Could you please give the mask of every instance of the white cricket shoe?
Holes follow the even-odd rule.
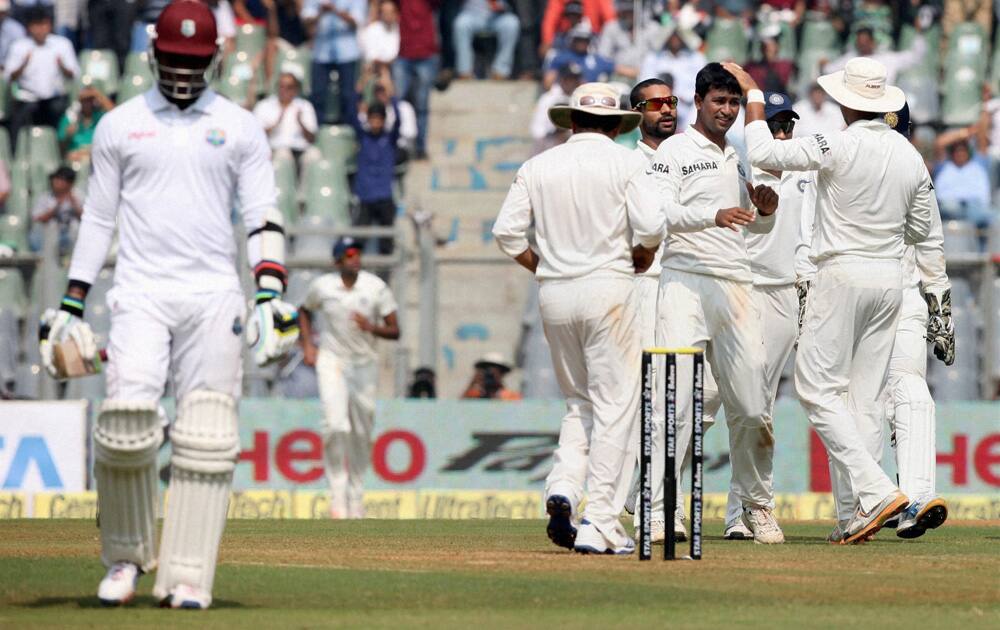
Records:
[[[910,539],[922,536],[926,530],[937,528],[946,521],[948,514],[947,505],[942,497],[930,497],[916,500],[911,503],[906,510],[899,515],[899,522],[896,529],[896,535],[901,538]]]
[[[665,539],[665,522],[661,519],[653,519],[650,523],[651,544],[662,544]],[[635,536],[636,544],[639,544],[639,539],[641,535],[640,527],[637,525],[635,529]]]
[[[724,534],[724,540],[752,540],[754,536],[753,532],[743,523],[742,519],[739,519],[726,526]]]
[[[685,519],[683,514],[683,510],[679,509],[675,512],[674,526],[675,542],[687,542],[687,533],[685,525]]]
[[[743,511],[742,522],[752,533],[754,542],[758,544],[780,544],[785,542],[784,536],[771,510],[766,507],[753,507],[745,506]]]
[[[827,542],[834,544],[842,544],[844,537],[844,531],[846,530],[848,523],[846,522],[838,522],[836,526],[826,538]]]
[[[853,519],[845,532],[845,537],[841,544],[853,544],[870,540],[884,525],[887,520],[906,509],[910,501],[902,492],[896,490],[885,497],[871,510],[867,512],[863,511],[860,504],[856,509]]]
[[[161,607],[168,607],[176,609],[191,609],[193,610],[209,608],[212,600],[210,593],[206,593],[202,589],[184,584],[179,584],[171,590],[171,594],[160,603]]]
[[[635,550],[635,541],[630,537],[622,535],[623,543],[619,546],[614,546],[603,533],[587,520],[583,520],[576,534],[574,546],[574,551],[583,554],[596,554],[625,555],[632,554]]]
[[[128,562],[116,562],[108,570],[106,575],[99,584],[98,595],[101,604],[105,606],[119,606],[125,604],[134,597],[138,578],[142,573],[134,563]]]

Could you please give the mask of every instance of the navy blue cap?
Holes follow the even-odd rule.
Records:
[[[892,128],[908,139],[910,136],[910,116],[908,103],[904,103],[903,107],[899,111],[886,113],[883,120]]]
[[[765,118],[769,120],[778,113],[786,111],[791,112],[794,119],[798,119],[799,115],[793,110],[791,98],[786,94],[775,92],[764,92],[765,108]]]
[[[333,257],[335,261],[340,261],[346,253],[348,249],[354,248],[360,250],[361,248],[357,241],[354,238],[347,236],[339,238],[333,249]]]

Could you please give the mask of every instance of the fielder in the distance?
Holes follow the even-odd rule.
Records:
[[[552,470],[546,481],[546,508],[550,518],[547,531],[553,543],[584,553],[629,554],[636,546],[619,521],[626,494],[617,490],[624,465],[633,466],[633,460],[627,456],[638,418],[641,347],[635,296],[635,273],[647,270],[664,236],[664,221],[659,209],[657,182],[645,158],[613,142],[616,135],[636,128],[640,114],[620,110],[618,92],[604,83],[587,83],[574,90],[568,106],[552,106],[548,113],[554,125],[574,132],[565,144],[549,149],[525,162],[520,168],[495,222],[493,233],[501,250],[535,275],[540,283],[539,307],[553,363],[567,406]],[[573,521],[586,489],[587,501],[578,530]],[[529,247],[528,230],[534,222],[537,251]]]
[[[53,344],[73,339],[87,359],[97,353],[91,330],[83,320],[85,295],[102,267],[117,226],[119,244],[113,289],[108,296],[111,312],[106,395],[96,419],[93,436],[102,558],[108,570],[97,591],[104,605],[121,605],[133,597],[139,575],[157,568],[156,519],[158,501],[157,452],[164,436],[156,410],[169,377],[178,400],[176,420],[171,430],[172,466],[154,594],[165,607],[206,609],[211,603],[218,548],[226,519],[232,475],[240,448],[236,408],[242,380],[241,347],[244,322],[255,361],[261,365],[282,355],[296,340],[295,308],[280,301],[285,284],[284,239],[268,144],[263,128],[250,113],[207,88],[210,70],[220,55],[215,20],[205,3],[183,0],[169,5],[157,20],[152,47],[156,86],[107,113],[98,124],[92,150],[93,171],[69,275],[69,288],[59,311],[46,315],[47,333],[41,341],[42,362],[52,372]],[[250,320],[235,264],[237,253],[230,213],[238,205],[248,233],[247,250],[259,286]]]
[[[756,169],[752,173],[754,183],[768,186],[778,192],[779,202],[774,228],[767,234],[748,234],[746,239],[753,279],[753,297],[759,313],[764,334],[765,364],[765,376],[768,390],[769,416],[773,418],[773,409],[782,372],[793,351],[798,332],[798,302],[795,284],[796,276],[794,259],[799,237],[804,190],[815,183],[813,174]],[[784,140],[792,138],[796,119],[800,116],[792,109],[791,100],[786,94],[770,92],[765,94],[765,114],[768,128],[775,139]],[[733,540],[753,538],[753,534],[743,521],[738,477],[734,474],[731,481],[726,517],[725,539]],[[772,489],[771,493],[773,498],[773,479],[769,476],[765,481]],[[773,500],[767,507],[774,509]]]
[[[753,79],[736,64],[726,64],[748,95],[746,137],[750,162],[759,168],[817,172],[817,202],[811,255],[818,269],[811,285],[796,360],[796,390],[838,473],[849,479],[856,508],[850,522],[841,523],[843,543],[858,543],[874,536],[889,518],[904,510],[910,501],[879,467],[885,418],[884,390],[900,311],[903,281],[901,263],[907,245],[925,241],[931,226],[932,183],[919,153],[899,134],[895,133],[883,120],[884,113],[900,110],[906,100],[901,90],[887,84],[885,66],[868,58],[855,58],[841,71],[820,77],[819,84],[840,106],[848,127],[844,131],[783,141],[775,140],[765,124],[764,98]]]
[[[693,346],[704,349],[716,378],[729,429],[730,458],[733,474],[737,479],[743,516],[757,543],[782,543],[784,537],[772,513],[773,491],[770,484],[774,442],[765,379],[764,335],[752,291],[752,272],[746,244],[746,233],[768,233],[774,225],[779,196],[764,185],[752,186],[742,171],[736,151],[726,140],[726,133],[738,117],[743,94],[735,78],[715,62],[705,66],[696,76],[696,120],[683,135],[675,135],[659,145],[652,168],[662,176],[669,236],[663,256],[657,324],[657,345],[666,347]],[[684,460],[691,441],[691,397],[681,395],[677,404],[677,479],[683,478]],[[679,361],[677,368],[677,392],[691,392],[693,373],[690,361]],[[679,229],[674,218],[679,210],[701,217],[700,231],[687,233]],[[674,529],[683,529],[683,510],[674,509]]]
[[[363,493],[363,477],[371,459],[378,374],[376,338],[396,340],[400,335],[396,302],[387,284],[374,274],[361,269],[361,247],[352,237],[338,239],[333,251],[337,272],[322,275],[312,282],[300,310],[301,342],[306,365],[315,366],[324,416],[322,431],[326,474],[330,489],[330,513],[332,518],[360,518],[364,516]],[[323,325],[319,330],[319,348],[313,341],[314,313],[321,313]]]

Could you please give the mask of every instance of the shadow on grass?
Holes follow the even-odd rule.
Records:
[[[17,604],[18,607],[37,609],[72,606],[82,609],[112,609],[116,607],[107,607],[102,605],[97,596],[84,596],[42,597],[30,602]],[[151,596],[137,596],[123,608],[130,609],[155,608],[159,607],[159,600]],[[228,600],[213,599],[211,609],[244,609],[248,607],[236,601]]]

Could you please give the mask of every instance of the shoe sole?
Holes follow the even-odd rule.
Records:
[[[547,534],[549,538],[555,545],[569,549],[574,549],[577,530],[572,525],[571,520],[572,508],[568,500],[561,496],[553,496],[546,501],[546,511],[550,518],[547,527]]]
[[[576,546],[573,550],[577,553],[584,555],[594,554],[595,555],[629,555],[634,553],[634,549],[614,551],[610,549],[606,549],[602,551],[592,547],[586,546]]]
[[[738,541],[753,540],[754,538],[752,535],[748,536],[742,532],[737,531],[737,532],[728,533],[724,535],[724,540],[731,540]]]
[[[870,523],[860,531],[853,535],[845,538],[841,544],[855,544],[862,541],[866,542],[872,539],[877,532],[883,527],[885,522],[905,510],[909,503],[909,499],[901,494],[891,503]]]
[[[914,539],[920,537],[929,529],[935,529],[942,525],[947,519],[948,513],[946,504],[943,499],[937,498],[927,503],[917,516],[916,522],[912,527],[902,530],[897,530],[897,536],[906,539]]]
[[[134,597],[134,593],[123,599],[119,600],[111,600],[103,599],[99,598],[100,604],[105,607],[119,607],[124,605],[131,601]]]

